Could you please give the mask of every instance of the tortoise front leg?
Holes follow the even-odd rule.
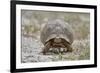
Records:
[[[68,43],[64,43],[65,46],[67,50],[67,52],[72,52],[73,50],[70,44]]]
[[[67,44],[67,49],[68,47],[67,51],[69,52],[72,52],[73,50],[71,46],[72,45]]]
[[[47,42],[44,47],[42,52],[43,52],[44,55],[46,55],[46,51],[47,53],[50,48],[50,42]]]

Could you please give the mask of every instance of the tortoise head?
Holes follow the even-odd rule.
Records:
[[[63,40],[59,37],[55,37],[54,40],[55,43],[61,43],[62,41]]]

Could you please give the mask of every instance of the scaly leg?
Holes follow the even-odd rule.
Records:
[[[72,52],[73,50],[70,44],[66,42],[66,44],[64,41],[63,45],[64,44],[67,50],[67,52]]]
[[[46,51],[47,53],[50,48],[50,42],[47,42],[44,48],[43,49],[43,54],[46,55]]]
[[[67,49],[68,47],[67,51],[69,52],[72,52],[73,50],[71,46],[72,45],[67,44]]]

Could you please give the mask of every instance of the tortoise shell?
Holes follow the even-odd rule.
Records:
[[[65,42],[69,42],[67,43],[72,44],[73,42],[73,35],[72,30],[69,24],[64,22],[65,21],[57,19],[55,20],[48,21],[48,22],[43,28],[41,32],[40,38],[42,43],[45,45],[45,43],[54,38],[58,37],[63,39],[67,41]]]

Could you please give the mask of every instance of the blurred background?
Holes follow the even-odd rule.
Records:
[[[22,25],[21,29],[22,33],[21,40],[22,38],[22,53],[21,58],[23,63],[32,62],[40,62],[57,61],[63,61],[80,60],[85,60],[90,59],[90,14],[88,13],[69,12],[60,12],[46,11],[42,11],[26,10],[21,10],[21,27]],[[72,28],[73,29],[74,41],[72,45],[73,49],[74,49],[72,53],[59,54],[47,55],[43,55],[41,52],[44,45],[41,43],[40,38],[40,34],[41,30],[46,24],[50,19],[61,19],[65,21],[66,23],[70,23],[69,24]]]

